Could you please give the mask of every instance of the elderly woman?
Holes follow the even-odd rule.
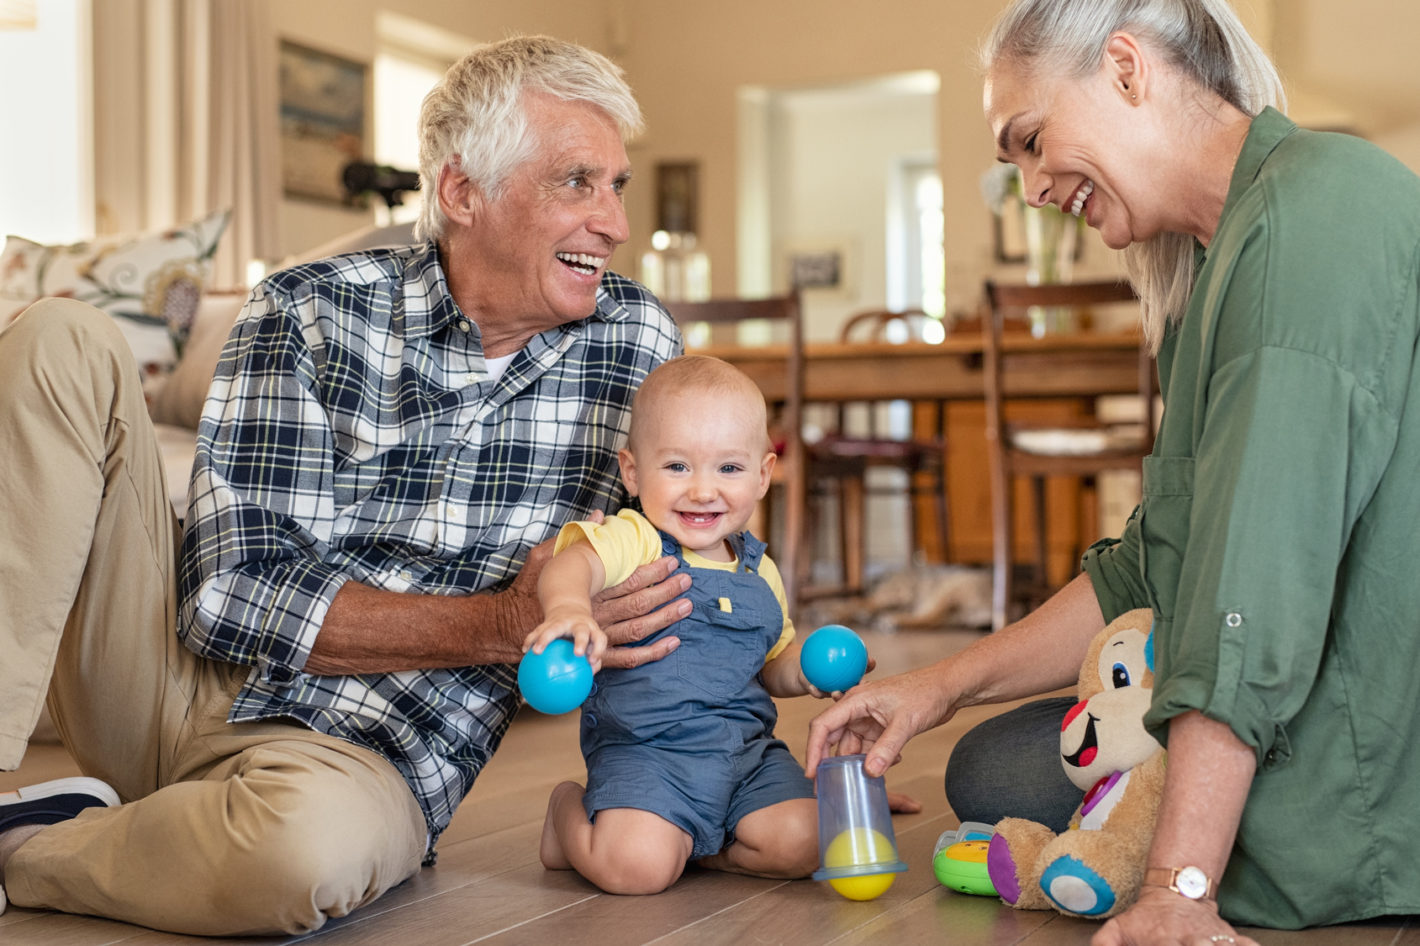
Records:
[[[1124,255],[1143,300],[1146,335],[1157,350],[1166,411],[1144,473],[1143,501],[1117,539],[1099,543],[1085,556],[1083,573],[1034,614],[936,665],[860,687],[813,722],[808,743],[810,772],[827,751],[867,751],[869,771],[883,772],[909,738],[948,719],[961,707],[1042,693],[1072,683],[1087,643],[1106,620],[1134,606],[1154,609],[1158,675],[1146,725],[1169,749],[1168,778],[1143,890],[1134,906],[1099,930],[1096,944],[1246,942],[1227,922],[1289,928],[1420,911],[1420,685],[1420,584],[1414,577],[1420,546],[1420,365],[1420,180],[1381,151],[1353,137],[1302,131],[1272,107],[1281,97],[1276,73],[1223,0],[1017,0],[1003,15],[985,47],[985,111],[1001,159],[1019,166],[1028,200],[1079,215]],[[964,739],[949,764],[949,799],[963,820],[1069,811],[1078,800],[1058,771],[1059,702],[1029,704]]]

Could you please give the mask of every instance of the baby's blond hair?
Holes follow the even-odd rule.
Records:
[[[639,436],[644,434],[647,417],[663,402],[672,396],[690,394],[702,399],[716,410],[735,409],[748,412],[747,422],[754,422],[764,432],[767,446],[767,410],[762,392],[744,372],[721,359],[700,355],[685,355],[662,363],[647,375],[634,397],[627,448],[635,449]]]

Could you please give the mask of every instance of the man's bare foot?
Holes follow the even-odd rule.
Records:
[[[555,787],[550,795],[543,828],[539,852],[541,862],[546,869],[557,870],[567,870],[573,867],[567,858],[557,832],[556,823],[568,806],[574,806],[578,816],[583,818],[581,802],[584,790],[580,784],[570,781],[564,781]]]

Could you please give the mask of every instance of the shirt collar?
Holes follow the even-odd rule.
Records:
[[[439,257],[437,245],[429,240],[407,262],[403,273],[406,333],[411,336],[434,335],[451,325],[461,314],[451,295]]]
[[[1280,112],[1269,106],[1253,118],[1231,176],[1227,195],[1214,232],[1215,238],[1235,205],[1255,181],[1265,161],[1280,143],[1298,129],[1297,125]],[[1195,240],[1194,247],[1195,271],[1202,266],[1207,257],[1207,248]]]
[[[1272,107],[1267,107],[1253,119],[1233,171],[1222,216],[1226,216],[1229,210],[1255,181],[1265,161],[1282,141],[1298,130],[1298,126],[1284,115]]]

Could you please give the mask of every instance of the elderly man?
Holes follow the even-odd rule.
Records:
[[[89,777],[0,798],[0,869],[15,904],[93,914],[175,931],[208,934],[309,931],[368,902],[433,860],[436,840],[498,744],[518,704],[514,669],[523,637],[541,619],[533,588],[559,525],[621,503],[616,460],[634,390],[653,366],[681,351],[676,326],[647,290],[605,268],[628,232],[621,196],[630,174],[624,142],[640,125],[640,112],[616,66],[583,48],[537,36],[482,46],[453,67],[426,99],[421,117],[422,246],[359,253],[281,271],[256,288],[228,343],[207,402],[180,551],[132,358],[104,316],[74,301],[41,302],[0,338],[0,435],[12,467],[0,505],[8,536],[0,557],[0,769],[17,766],[45,693],[66,745]],[[683,616],[685,579],[665,560],[645,567],[601,603],[598,617],[617,643],[633,642]],[[625,666],[665,656],[675,640],[649,648],[620,647],[605,662]]]

